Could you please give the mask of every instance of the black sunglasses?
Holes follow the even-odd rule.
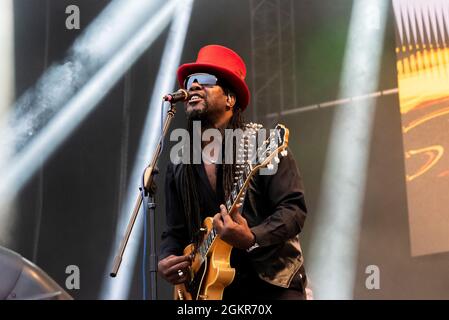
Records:
[[[217,77],[211,74],[205,73],[196,73],[191,75],[190,75],[185,79],[184,83],[184,87],[187,91],[188,90],[192,87],[193,83],[197,82],[199,85],[204,86],[213,86],[218,84],[218,80]]]

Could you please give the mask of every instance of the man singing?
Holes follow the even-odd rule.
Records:
[[[212,155],[210,159],[203,159],[200,164],[168,164],[165,187],[167,228],[162,236],[158,267],[159,274],[171,284],[185,283],[190,280],[191,255],[183,255],[184,248],[190,243],[196,243],[201,232],[202,222],[206,217],[213,217],[213,225],[221,239],[233,247],[230,262],[235,271],[235,276],[231,284],[224,289],[223,299],[305,299],[306,278],[299,238],[306,216],[306,208],[301,177],[292,155],[289,151],[286,157],[281,158],[276,173],[272,175],[256,174],[252,179],[241,208],[237,207],[236,212],[228,212],[224,203],[232,188],[236,171],[236,164],[217,161],[217,157],[223,157],[222,153]],[[200,121],[202,130],[213,128],[218,129],[223,135],[225,129],[242,129],[245,125],[242,119],[242,112],[247,108],[250,98],[250,92],[245,82],[246,70],[245,63],[237,53],[225,47],[217,45],[207,45],[199,51],[196,62],[182,65],[178,68],[177,75],[179,83],[189,94],[189,99],[185,104],[185,110],[188,117],[188,131],[192,133],[194,121]],[[208,142],[203,142],[202,149],[206,146]]]

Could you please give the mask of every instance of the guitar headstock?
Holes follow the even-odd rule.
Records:
[[[279,157],[286,156],[288,143],[289,131],[284,125],[279,124],[273,129],[271,129],[268,138],[266,138],[267,134],[266,130],[259,124],[249,123],[246,127],[242,137],[239,142],[237,153],[237,160],[234,185],[229,198],[226,203],[229,212],[238,203],[243,202],[246,188],[248,185],[251,177],[259,170],[261,175],[271,175],[276,173],[277,165],[280,161]]]
[[[285,126],[281,124],[277,124],[274,129],[270,130],[270,134],[268,138],[264,141],[258,149],[257,154],[259,162],[255,169],[259,169],[266,168],[271,171],[275,168],[280,161],[279,157],[283,157],[287,156],[287,150],[289,134],[289,130]]]

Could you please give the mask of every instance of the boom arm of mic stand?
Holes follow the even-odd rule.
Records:
[[[125,234],[123,237],[119,247],[117,255],[115,256],[112,270],[110,273],[110,277],[115,277],[117,274],[120,267],[125,250],[131,233],[139,212],[141,206],[143,201],[141,193],[139,192],[134,208],[132,215],[128,223]],[[148,191],[151,187],[153,182],[154,174],[153,168],[155,168],[160,155],[161,149],[161,144],[160,142],[164,139],[173,118],[176,112],[175,104],[171,104],[169,109],[163,126],[162,135],[157,146],[152,159],[150,163],[145,172],[144,179],[144,188]]]

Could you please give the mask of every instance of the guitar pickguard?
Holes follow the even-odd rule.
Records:
[[[191,295],[194,300],[198,300],[199,295],[202,284],[207,268],[207,264],[208,262],[206,258],[201,265],[200,269],[197,271],[194,277],[189,283],[185,284],[186,289]]]

